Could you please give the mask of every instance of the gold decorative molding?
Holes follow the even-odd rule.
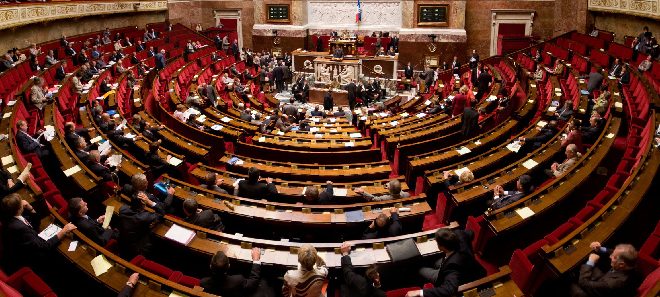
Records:
[[[660,20],[660,0],[589,0],[589,11],[597,11],[619,13],[640,16]]]
[[[167,1],[122,1],[120,2],[54,2],[41,4],[0,7],[0,29],[4,29],[28,24],[55,20],[89,16],[123,13],[145,12],[150,11],[167,11]]]

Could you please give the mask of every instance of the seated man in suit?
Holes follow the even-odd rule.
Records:
[[[577,146],[574,144],[570,144],[566,146],[565,153],[566,159],[561,163],[554,162],[551,166],[551,168],[545,170],[546,175],[550,177],[558,177],[562,175],[575,165],[581,155],[577,150]]]
[[[45,240],[38,236],[38,231],[33,228],[39,227],[39,218],[34,208],[17,193],[12,193],[2,199],[1,204],[2,212],[4,220],[2,233],[4,270],[9,273],[12,273],[21,267],[28,266],[34,269],[48,263],[48,258],[46,254],[57,248],[62,238],[71,231],[76,229],[76,226],[70,223],[66,225],[54,236],[47,240]]]
[[[151,244],[150,240],[152,224],[161,220],[165,214],[165,209],[170,206],[173,198],[174,188],[168,188],[168,195],[164,202],[160,202],[151,195],[146,192],[146,185],[140,186],[133,184],[134,193],[131,199],[130,205],[122,205],[117,216],[117,225],[119,232],[118,242],[120,255],[125,258],[132,258],[137,255],[145,255],[149,253],[151,249]],[[155,212],[149,212],[144,209],[147,204]],[[141,180],[146,181],[146,177],[142,174],[137,174],[133,177],[140,175],[142,176]]]
[[[374,239],[397,236],[402,234],[402,226],[398,219],[398,208],[392,207],[390,210],[390,215],[389,217],[383,213],[379,214],[378,216],[363,233],[363,239]]]
[[[27,133],[28,127],[27,122],[23,120],[19,120],[16,124],[17,131],[15,136],[16,138],[16,142],[20,150],[25,154],[36,153],[41,160],[45,162],[50,161],[46,158],[50,156],[50,152],[48,148],[39,142],[41,138],[43,130],[39,130],[36,134],[40,136],[35,138]]]
[[[225,194],[229,193],[224,189],[219,186],[223,184],[224,180],[221,176],[216,173],[212,172],[208,172],[205,177],[204,179],[204,183],[200,185],[201,187],[217,192]]]
[[[260,182],[260,171],[255,167],[251,167],[248,171],[248,176],[247,180],[240,180],[234,184],[234,195],[247,198],[258,199],[277,199],[278,192],[272,178],[266,178],[266,183]]]
[[[553,120],[549,122],[543,127],[539,129],[540,131],[536,136],[528,138],[522,137],[518,138],[519,141],[523,142],[523,143],[519,152],[525,152],[530,151],[536,149],[540,147],[545,143],[549,141],[557,132],[557,122]]]
[[[183,201],[183,212],[185,216],[185,221],[190,223],[201,227],[218,231],[222,232],[225,227],[222,222],[218,214],[213,213],[213,211],[209,209],[203,210],[199,208],[196,199],[189,198]]]
[[[94,128],[84,129],[77,129],[75,128],[75,124],[72,122],[66,122],[64,126],[65,139],[67,143],[70,147],[74,147],[77,141],[77,139],[82,137],[89,138],[88,133],[94,130]],[[93,149],[92,148],[92,147],[88,147],[87,150]]]
[[[102,181],[112,181],[112,175],[116,168],[110,166],[106,157],[102,163],[102,159],[103,159],[98,150],[93,150],[88,153],[87,159],[81,161],[85,162],[89,169],[96,175],[102,178]]]
[[[333,183],[330,181],[326,181],[326,188],[323,192],[319,193],[319,189],[314,186],[309,186],[305,188],[304,196],[307,203],[314,204],[333,204],[337,202],[334,198],[333,194]]]
[[[95,220],[91,218],[87,215],[88,210],[87,203],[82,198],[76,197],[70,199],[68,203],[69,207],[70,221],[85,235],[101,246],[105,246],[109,241],[117,235],[111,228],[105,229],[101,226],[105,218],[105,215],[101,215]]]
[[[401,185],[399,180],[393,179],[388,182],[385,187],[389,192],[388,194],[376,196],[368,193],[363,190],[365,189],[359,188],[354,188],[354,192],[359,194],[369,201],[381,201],[390,200],[409,197],[408,193],[401,190]]]
[[[430,282],[434,284],[433,288],[411,291],[406,294],[406,297],[414,297],[418,296],[433,297],[444,297],[455,296],[458,290],[459,285],[470,282],[485,276],[486,272],[475,259],[470,247],[469,237],[464,231],[458,230],[443,229],[438,230],[435,235],[435,239],[439,250],[444,253],[444,257],[435,262],[433,267],[424,267],[419,270],[419,273],[426,282]]]
[[[573,284],[570,289],[570,296],[575,297],[601,297],[636,296],[636,290],[641,282],[641,279],[635,270],[638,253],[632,245],[628,244],[619,244],[613,249],[609,249],[601,246],[600,242],[592,242],[590,246],[593,251],[589,256],[588,260],[580,269],[578,282]],[[611,270],[604,272],[599,269],[595,267],[601,256],[609,254]]]
[[[528,175],[523,175],[519,177],[516,183],[516,189],[512,191],[505,191],[502,186],[498,185],[497,184],[493,190],[494,196],[493,198],[495,200],[491,203],[490,208],[494,209],[498,209],[515,202],[532,192],[534,187],[533,186],[531,177]]]
[[[340,288],[341,296],[362,297],[385,297],[386,293],[381,288],[381,281],[377,265],[373,264],[369,265],[366,271],[366,277],[355,272],[349,255],[351,250],[351,245],[345,242],[341,245],[340,249],[342,255],[341,259],[342,283]]]
[[[249,278],[245,278],[244,276],[239,274],[235,275],[228,275],[229,265],[230,267],[229,259],[223,251],[218,251],[213,257],[211,261],[211,276],[201,279],[200,286],[204,288],[206,292],[226,297],[245,297],[252,296],[254,297],[261,296],[265,297],[270,296],[274,296],[274,292],[262,281],[260,276],[261,270],[261,261],[260,263],[261,251],[259,248],[253,248],[251,254],[253,262]]]

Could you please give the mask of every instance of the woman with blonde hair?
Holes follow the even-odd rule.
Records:
[[[463,113],[464,109],[469,106],[469,101],[467,95],[469,88],[465,85],[464,85],[459,89],[459,93],[453,98],[452,111],[452,116],[457,116]]]
[[[328,272],[326,265],[323,259],[319,257],[315,248],[309,244],[305,244],[299,248],[298,256],[299,266],[297,270],[288,270],[284,276],[284,284],[282,290],[284,297],[321,297],[325,296],[322,291],[323,283],[325,282]]]

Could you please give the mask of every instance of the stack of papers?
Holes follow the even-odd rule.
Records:
[[[393,121],[389,123],[391,124],[389,125],[393,126],[397,126],[398,125],[398,121]]]
[[[416,115],[418,118],[422,118],[426,116],[426,114],[422,112],[423,113],[420,113]]]
[[[109,226],[112,216],[114,212],[114,206],[107,206],[106,208],[104,220],[102,224],[103,229],[107,229]]]
[[[222,121],[226,123],[230,122],[231,120],[231,119],[227,117],[224,117],[220,119]]]
[[[350,136],[352,138],[361,138],[362,136],[362,134],[360,133],[351,133]]]
[[[103,141],[98,147],[98,149],[101,155],[105,155],[110,152],[111,146],[110,142],[108,141]]]
[[[223,126],[216,124],[217,125],[213,125],[211,128],[212,130],[219,131],[223,129]]]
[[[356,143],[352,142],[345,142],[344,145],[346,147],[354,147],[354,144]]]
[[[545,127],[547,124],[547,122],[543,121],[539,121],[537,124],[538,127]]]
[[[123,155],[116,154],[107,158],[108,164],[111,166],[116,167],[120,164],[121,164]]]
[[[175,224],[173,224],[171,228],[166,232],[165,237],[172,240],[180,243],[184,245],[188,245],[194,237],[195,236],[195,232],[191,230],[181,227]]]
[[[266,138],[267,137],[262,136],[258,138],[258,142],[265,142]]]

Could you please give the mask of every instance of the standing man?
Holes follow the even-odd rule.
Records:
[[[161,51],[155,55],[155,68],[158,70],[160,70],[164,68],[166,64],[165,51],[164,49],[161,49]]]
[[[465,139],[470,138],[478,134],[480,129],[478,121],[479,115],[477,111],[473,107],[477,105],[477,100],[472,99],[470,106],[466,107],[463,112],[461,119],[462,133]]]
[[[460,75],[460,70],[461,64],[458,60],[457,56],[454,56],[452,64],[451,63],[452,73],[455,75]]]
[[[477,85],[478,91],[476,95],[475,96],[477,100],[481,100],[484,94],[488,92],[490,85],[492,81],[492,77],[488,72],[486,67],[482,66],[480,70],[480,72],[477,79]]]
[[[411,67],[411,62],[408,62],[404,69],[404,75],[406,80],[405,82],[406,90],[410,90],[411,86],[411,81],[414,74],[414,70],[412,66]]]
[[[324,97],[323,105],[325,111],[331,111],[334,105],[332,94],[332,91],[329,87]]]
[[[353,110],[355,106],[356,97],[357,87],[354,82],[354,79],[350,79],[350,81],[348,85],[347,84],[346,89],[348,93],[348,98],[350,110]]]

